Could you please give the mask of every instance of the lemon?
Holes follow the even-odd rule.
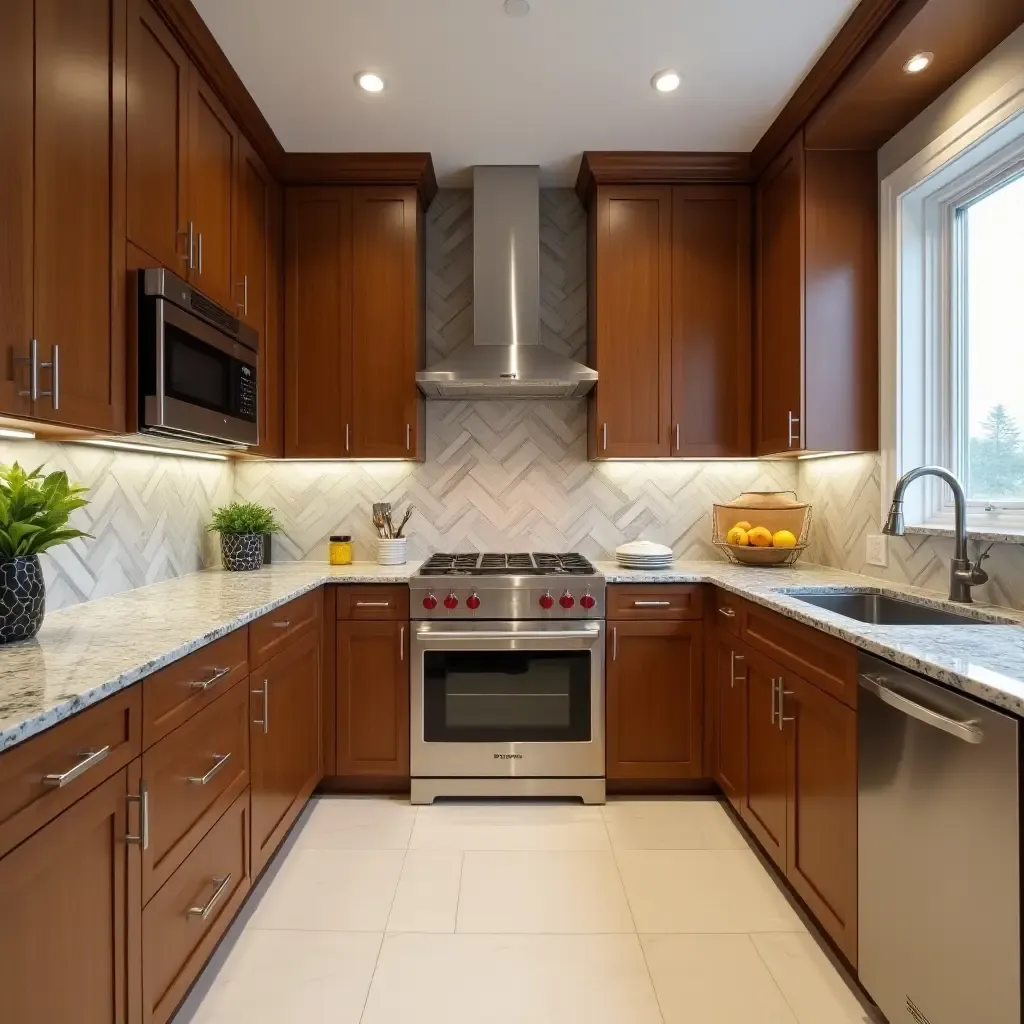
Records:
[[[728,544],[735,545],[745,546],[749,544],[747,530],[738,525],[736,525],[729,530],[726,539]]]
[[[745,531],[750,531],[752,528],[752,524],[746,521],[741,521],[734,524],[733,529],[741,529]]]
[[[751,545],[762,547],[767,547],[772,545],[772,534],[768,529],[762,526],[756,526],[748,532],[748,540]]]
[[[786,548],[791,548],[796,546],[796,538],[792,532],[788,530],[779,530],[773,535],[772,542],[775,547]]]

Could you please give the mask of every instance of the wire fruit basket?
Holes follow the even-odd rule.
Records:
[[[812,508],[809,504],[798,501],[794,491],[775,491],[757,492],[744,492],[733,502],[713,505],[713,543],[724,550],[730,561],[736,564],[768,566],[793,565],[807,547],[812,517]],[[731,544],[726,540],[729,530],[743,521],[754,527],[763,527],[772,535],[783,530],[789,531],[796,539],[796,546],[784,547]],[[791,501],[786,495],[792,495]]]

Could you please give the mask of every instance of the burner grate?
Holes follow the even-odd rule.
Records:
[[[554,574],[593,575],[596,571],[588,559],[576,553],[538,553],[518,552],[473,554],[465,553],[440,553],[432,555],[420,569],[419,574],[425,576],[474,575],[541,575]]]

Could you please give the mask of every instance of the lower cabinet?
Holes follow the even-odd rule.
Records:
[[[606,772],[608,779],[689,779],[702,775],[702,621],[624,620],[609,622],[606,655],[606,692],[607,728]]]
[[[250,675],[249,711],[252,830],[252,874],[257,877],[283,838],[322,776],[322,734],[320,716],[320,663],[321,637],[318,629],[312,628]]]
[[[129,816],[129,794],[138,793],[141,762],[137,759],[82,798],[0,860],[0,1018],[6,1021],[57,1024],[134,1024],[139,1018],[141,964],[140,921],[141,907],[140,848],[126,837],[140,827],[137,809]]]
[[[735,639],[728,634],[722,633],[716,636],[715,669],[711,698],[715,703],[714,718],[716,723],[712,761],[714,777],[735,809],[741,812],[747,793],[747,672],[746,659]]]
[[[405,621],[352,619],[337,621],[337,775],[344,776],[409,777],[409,720],[409,629]]]

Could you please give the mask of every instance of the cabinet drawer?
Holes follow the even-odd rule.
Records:
[[[143,754],[143,778],[148,788],[149,846],[143,852],[143,901],[148,900],[186,857],[210,826],[248,784],[248,686],[242,681]]]
[[[737,637],[741,635],[741,619],[744,603],[738,596],[719,589],[714,589],[709,596],[714,602],[714,608],[711,619],[715,627],[723,630]]]
[[[146,749],[220,696],[233,685],[248,674],[248,629],[243,627],[219,639],[143,680],[143,745]]]
[[[405,620],[409,618],[409,591],[407,586],[395,586],[375,585],[355,586],[345,585],[338,588],[337,601],[337,618],[349,620]]]
[[[143,910],[142,918],[143,972],[143,1021],[147,1024],[163,1024],[171,1015],[230,923],[250,888],[248,844],[249,828],[249,791],[245,789]]]
[[[746,601],[741,618],[744,641],[753,647],[851,707],[855,708],[857,701],[857,651],[853,645],[809,626],[804,625]]]
[[[263,664],[285,647],[301,633],[319,623],[322,611],[321,587],[288,603],[250,624],[249,631],[249,654],[250,668],[254,669]]]
[[[132,686],[0,755],[0,856],[28,837],[95,787],[124,767],[141,752],[141,686]]]
[[[650,585],[612,585],[607,588],[607,618],[622,620],[675,620],[700,619],[702,615],[702,587],[698,585],[680,585],[654,584]]]

